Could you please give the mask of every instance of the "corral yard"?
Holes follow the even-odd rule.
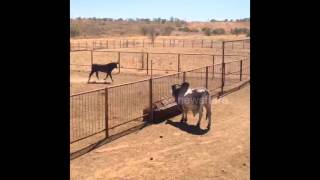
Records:
[[[141,130],[123,137],[94,150],[71,161],[70,165],[71,171],[71,179],[79,180],[84,179],[88,180],[93,179],[197,179],[230,179],[245,180],[250,179],[250,117],[250,86],[246,86],[241,89],[218,100],[215,100],[212,107],[213,113],[213,122],[211,130],[207,132],[205,129],[207,122],[203,119],[201,125],[202,130],[195,128],[196,120],[198,119],[189,114],[188,125],[182,125],[179,121],[182,116],[177,116],[162,123],[145,127]]]

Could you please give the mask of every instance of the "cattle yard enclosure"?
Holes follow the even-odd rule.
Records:
[[[108,139],[111,139],[117,135],[136,127],[143,125],[145,120],[151,121],[156,118],[154,112],[160,107],[166,105],[175,105],[174,100],[171,95],[170,89],[172,84],[179,84],[186,81],[190,83],[191,87],[205,87],[210,90],[212,96],[219,96],[238,88],[250,81],[250,69],[249,40],[220,42],[220,46],[210,46],[219,42],[210,43],[208,47],[206,41],[202,41],[200,47],[213,48],[213,52],[220,52],[220,54],[216,54],[157,52],[140,52],[129,50],[125,51],[117,50],[96,49],[97,45],[93,45],[91,50],[86,49],[76,50],[71,52],[70,65],[71,71],[89,71],[92,63],[105,64],[111,62],[120,62],[120,67],[118,73],[135,74],[139,74],[149,77],[142,79],[127,83],[110,86],[74,94],[70,96],[70,130],[71,158],[75,158],[81,150],[88,148],[94,148],[98,142]],[[186,41],[182,41],[183,48],[189,45]],[[121,45],[121,48],[130,47],[129,41],[126,46]],[[111,43],[107,40],[109,49]],[[154,46],[160,46],[159,41]],[[162,42],[163,46],[168,44]],[[135,41],[134,45],[139,44]]]

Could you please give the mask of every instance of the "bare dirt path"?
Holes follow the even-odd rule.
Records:
[[[198,130],[194,126],[197,120],[190,113],[188,121],[189,126],[180,124],[179,122],[181,115],[157,125],[152,125],[114,141],[71,161],[71,179],[76,180],[89,179],[149,179],[213,179],[222,180],[226,179],[235,180],[246,180],[250,179],[250,85],[249,85],[214,102],[213,109],[213,122],[211,130],[207,132],[205,130],[207,123],[204,119],[201,124],[202,130]]]

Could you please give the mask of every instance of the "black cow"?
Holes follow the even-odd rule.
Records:
[[[99,70],[101,72],[107,73],[106,77],[104,79],[105,81],[110,74],[110,76],[112,81],[113,81],[111,73],[114,70],[112,69],[118,68],[118,64],[120,63],[110,63],[108,64],[92,64],[91,69],[91,70],[88,81],[89,82],[91,77],[93,73],[96,73],[96,76],[99,80],[98,74]]]

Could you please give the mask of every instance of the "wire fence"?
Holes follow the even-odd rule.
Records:
[[[179,61],[172,61],[172,70],[177,71],[173,73],[156,77],[152,76],[148,79],[122,84],[76,94],[70,96],[70,151],[71,155],[101,140],[109,139],[129,129],[143,124],[146,119],[151,122],[156,118],[154,113],[159,104],[175,104],[174,99],[171,94],[171,86],[175,84],[180,84],[183,82],[188,82],[192,88],[201,87],[205,87],[211,92],[211,96],[220,96],[235,88],[240,87],[245,83],[250,82],[250,58],[249,56],[231,61],[228,57],[233,57],[223,51],[221,56],[211,56],[208,64],[200,68],[185,70],[188,67],[183,66],[180,59],[190,55],[173,54]],[[156,68],[161,65],[151,63],[152,55],[146,54],[133,53],[137,58],[137,66],[133,62],[132,67],[150,67],[151,74],[154,66]],[[125,57],[127,55],[113,52],[111,59],[115,59],[125,61],[121,56]],[[94,54],[90,50],[87,56],[99,58],[100,54]],[[224,42],[223,46],[230,46],[228,42]],[[170,64],[167,68],[171,68]]]
[[[150,116],[150,108],[153,112],[154,105],[159,102],[168,101],[174,102],[170,91],[172,84],[180,84],[185,81],[190,83],[191,87],[206,87],[214,95],[222,94],[227,88],[247,81],[250,74],[243,74],[247,71],[241,68],[246,60],[232,62],[213,65],[186,71],[158,77],[153,77],[149,79],[113,86],[97,90],[74,95],[71,96],[70,109],[71,114],[70,121],[70,136],[71,145],[84,139],[91,139],[91,143],[97,141],[97,137],[90,137],[100,134],[98,139],[105,138],[118,134],[125,130],[143,123],[143,119]],[[223,68],[225,66],[225,73]],[[73,150],[77,149],[76,146]],[[144,110],[149,109],[149,111]]]

